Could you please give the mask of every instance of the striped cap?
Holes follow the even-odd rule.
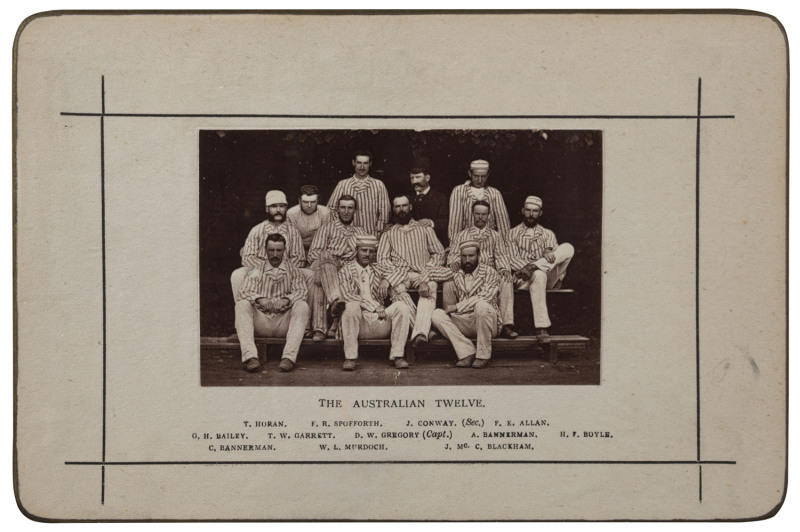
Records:
[[[541,209],[543,205],[542,201],[539,197],[535,196],[528,196],[525,200],[524,204],[525,206],[532,205],[537,206]]]
[[[478,241],[476,240],[466,240],[459,245],[459,251],[462,251],[466,248],[473,247],[480,249],[480,245]]]
[[[378,245],[378,240],[375,236],[369,235],[360,235],[356,237],[356,247],[362,247],[372,249],[377,249]]]
[[[470,169],[473,170],[480,169],[484,169],[488,170],[489,168],[489,163],[485,160],[477,159],[479,160],[473,160],[470,164]]]

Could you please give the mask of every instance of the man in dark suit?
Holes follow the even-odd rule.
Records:
[[[449,201],[446,195],[430,188],[430,179],[429,162],[427,158],[417,158],[412,163],[410,171],[410,181],[415,193],[412,202],[414,217],[418,220],[427,219],[431,220],[436,236],[446,249],[449,244],[448,234],[449,212]]]

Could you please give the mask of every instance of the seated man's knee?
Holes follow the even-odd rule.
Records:
[[[442,309],[435,309],[432,314],[431,317],[432,322],[435,324],[442,321],[447,319],[447,315],[445,311]]]
[[[359,303],[355,301],[351,301],[346,303],[344,313],[353,314],[361,314],[361,307]]]
[[[310,312],[309,307],[307,302],[303,300],[298,300],[293,303],[292,308],[293,312],[298,313],[303,313],[307,314]]]
[[[558,248],[560,254],[567,258],[572,258],[574,255],[574,248],[571,244],[567,243],[561,243]]]
[[[531,279],[531,288],[532,290],[534,285],[538,282],[545,282],[546,284],[547,278],[547,274],[543,271],[538,269],[533,272]]]
[[[483,315],[489,312],[494,312],[494,307],[489,303],[485,301],[480,301],[475,304],[474,311],[475,313]]]
[[[253,306],[251,302],[247,300],[243,299],[239,299],[241,300],[236,301],[235,306],[237,310],[249,310],[253,308]]]

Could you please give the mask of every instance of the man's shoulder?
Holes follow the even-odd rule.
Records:
[[[326,216],[330,215],[331,211],[327,206],[322,205],[318,205],[317,209],[322,216]],[[299,206],[297,206],[297,207],[299,211]]]
[[[462,183],[453,187],[451,194],[451,195],[463,193],[467,188],[469,186],[468,183]]]
[[[447,198],[446,194],[440,191],[433,188],[431,188],[427,195],[431,198],[429,199],[434,199],[438,201],[442,201],[446,199]]]
[[[300,205],[295,205],[293,206],[287,210],[287,215],[295,215],[300,213],[301,211]]]

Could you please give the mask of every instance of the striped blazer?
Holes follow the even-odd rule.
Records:
[[[340,260],[345,261],[351,260],[355,258],[356,237],[362,235],[366,235],[366,229],[351,224],[349,225],[342,224],[338,218],[331,218],[331,220],[322,225],[316,233],[308,252],[307,259],[309,263],[313,263],[319,258],[321,251],[326,251]]]
[[[300,300],[307,300],[307,286],[303,274],[293,265],[284,261],[276,269],[267,263],[267,268],[252,268],[247,274],[240,287],[239,297],[253,303],[258,299],[264,297],[270,300],[285,298],[289,300],[291,305]]]
[[[458,233],[452,243],[446,263],[448,266],[454,263],[460,263],[460,252],[459,247],[462,242],[470,240],[477,240],[480,246],[480,263],[485,264],[498,271],[511,271],[510,261],[508,244],[502,236],[496,231],[487,227],[481,230],[473,226]]]
[[[428,223],[424,224],[412,219],[407,226],[395,225],[381,237],[378,249],[377,260],[380,270],[385,272],[386,278],[393,287],[405,281],[409,272],[420,273],[423,280],[436,280],[446,273],[443,266],[445,251],[442,245],[438,240],[432,227]]]
[[[528,228],[523,222],[509,231],[508,242],[510,250],[510,260],[513,270],[516,271],[541,258],[546,250],[553,250],[558,247],[558,243],[555,234],[550,230],[538,225],[533,228],[533,236],[528,234]]]
[[[267,220],[252,228],[241,251],[242,257],[242,266],[260,268],[264,266],[269,266],[265,246],[267,237],[272,234],[277,233],[282,235],[286,241],[284,261],[300,268],[305,266],[305,252],[300,234],[294,226],[285,222],[275,226]]]
[[[450,197],[450,214],[448,232],[452,248],[452,241],[459,232],[473,226],[472,207],[476,200],[471,193],[471,181],[467,182],[454,188]],[[501,193],[495,188],[486,186],[484,199],[490,204],[490,212],[487,227],[497,230],[505,238],[510,229],[510,223],[508,213]]]
[[[353,225],[364,228],[368,234],[379,237],[388,222],[390,214],[392,211],[387,190],[383,182],[370,176],[362,179],[354,176],[339,181],[330,197],[327,205],[333,212],[337,212],[339,198],[344,195],[351,195],[356,199],[357,205]]]
[[[469,313],[473,311],[476,304],[480,301],[486,301],[492,304],[498,312],[499,317],[499,310],[497,306],[497,299],[499,291],[500,281],[498,273],[492,268],[484,264],[479,264],[473,273],[474,283],[471,290],[467,290],[465,280],[465,273],[461,269],[453,275],[453,279],[456,290],[458,301],[456,305],[456,314],[462,314]]]
[[[370,276],[370,288],[372,299],[363,297],[361,290],[361,285],[359,277],[363,269],[354,261],[349,261],[340,269],[338,273],[341,295],[346,302],[358,302],[363,310],[370,312],[375,312],[382,304],[383,300],[379,293],[379,286],[382,279],[381,275],[375,268],[374,264],[367,266],[366,269]]]

